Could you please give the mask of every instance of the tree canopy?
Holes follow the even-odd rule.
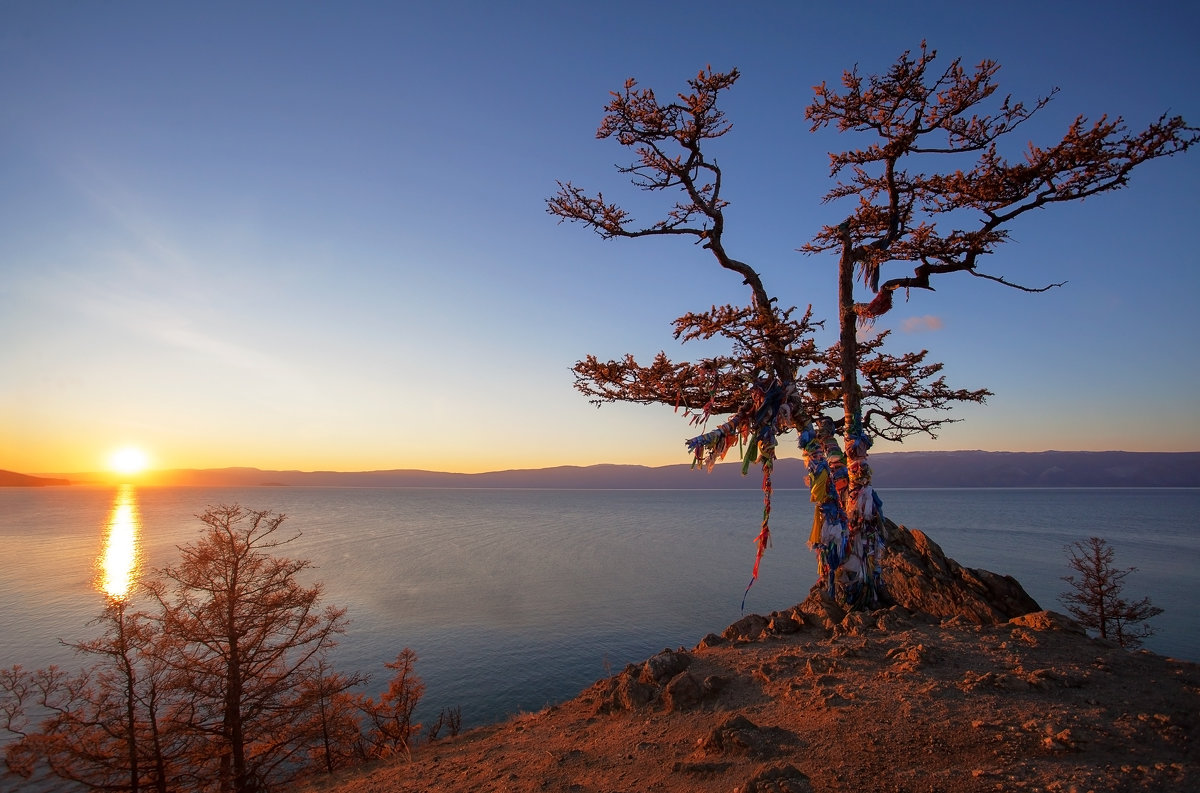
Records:
[[[709,468],[735,446],[743,450],[744,465],[759,461],[763,467],[764,516],[758,540],[760,559],[769,539],[771,470],[779,435],[798,431],[817,507],[812,542],[824,548],[823,579],[843,565],[852,542],[867,537],[864,553],[878,558],[878,512],[866,456],[873,437],[896,441],[920,433],[935,436],[954,403],[985,401],[988,390],[952,388],[925,350],[892,354],[884,349],[887,333],[860,335],[860,328],[890,311],[896,290],[933,290],[933,280],[957,271],[1023,291],[1045,291],[1061,283],[1023,285],[981,266],[1009,239],[1009,226],[1031,212],[1126,187],[1133,169],[1151,160],[1180,153],[1196,142],[1198,131],[1178,117],[1163,116],[1139,131],[1130,131],[1122,118],[1078,116],[1057,141],[1044,146],[1029,142],[1020,158],[1008,160],[1000,148],[1053,99],[1056,89],[1028,103],[998,94],[996,62],[986,60],[969,69],[958,58],[938,70],[937,53],[922,42],[917,52],[904,52],[886,72],[862,76],[855,67],[843,73],[840,90],[820,83],[805,111],[813,132],[830,126],[854,141],[853,147],[829,154],[831,184],[821,194],[835,218],[799,247],[804,254],[835,256],[828,283],[838,296],[838,342],[822,350],[812,338],[822,321],[771,294],[756,267],[737,257],[726,242],[725,174],[709,151],[712,142],[734,132],[719,102],[741,77],[739,70],[703,70],[666,101],[631,78],[611,96],[596,134],[632,151],[632,161],[618,169],[636,189],[662,197],[658,216],[640,223],[620,204],[566,180],[547,201],[547,211],[562,221],[580,223],[606,239],[673,235],[691,239],[749,288],[749,305],[730,304],[686,314],[674,321],[677,340],[725,339],[730,352],[690,361],[673,361],[663,351],[647,364],[630,355],[606,361],[590,354],[574,364],[575,387],[598,404],[614,401],[670,405],[703,426],[711,416],[729,416],[719,427],[686,441],[696,463]],[[827,412],[840,408],[842,450],[829,427]],[[868,292],[865,300],[855,298],[855,275]],[[911,274],[888,276],[898,267],[910,268]]]

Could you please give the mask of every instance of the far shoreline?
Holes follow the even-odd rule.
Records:
[[[504,489],[658,490],[760,489],[759,476],[743,476],[741,463],[731,462],[717,464],[711,472],[699,470],[687,463],[659,466],[604,464],[462,473],[407,469],[356,471],[267,470],[250,467],[146,471],[134,476],[100,472],[82,472],[29,475],[0,470],[0,486],[73,486],[130,484],[135,486],[262,487],[372,487]],[[872,480],[879,489],[1155,488],[1200,488],[1200,452],[988,452],[975,450],[938,452],[881,452],[871,456]],[[774,487],[780,490],[803,489],[807,472],[800,458],[784,457],[775,462]]]

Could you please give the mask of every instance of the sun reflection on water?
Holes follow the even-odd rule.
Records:
[[[141,521],[135,489],[132,485],[124,484],[118,488],[109,518],[103,553],[98,560],[99,574],[96,588],[113,601],[123,601],[129,596],[140,562],[140,537]]]

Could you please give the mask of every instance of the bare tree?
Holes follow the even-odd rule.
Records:
[[[425,729],[425,738],[427,743],[434,743],[439,737],[440,733],[446,722],[446,712],[444,708],[439,714],[436,720],[432,721]]]
[[[824,200],[854,202],[850,217],[819,232],[802,251],[838,253],[839,343],[824,351],[813,344],[811,309],[801,317],[776,303],[757,270],[727,250],[723,173],[706,149],[733,129],[717,102],[739,80],[740,72],[701,71],[676,97],[664,102],[632,80],[612,96],[597,134],[634,150],[633,162],[617,169],[642,191],[670,196],[658,219],[639,223],[620,205],[565,181],[546,206],[558,219],[582,223],[606,239],[674,235],[692,239],[750,288],[750,307],[725,306],[677,318],[674,336],[685,341],[718,337],[731,342],[730,355],[674,363],[662,352],[648,365],[629,357],[605,362],[592,355],[575,364],[576,388],[597,402],[624,401],[682,407],[697,423],[722,414],[729,420],[687,442],[698,465],[711,466],[736,446],[744,450],[743,466],[758,462],[763,470],[764,507],[754,574],[770,536],[771,474],[779,435],[798,430],[816,507],[811,541],[820,559],[820,577],[831,593],[852,604],[872,604],[882,596],[878,564],[883,524],[866,457],[873,437],[900,440],[915,433],[935,434],[954,402],[983,402],[989,391],[951,389],[924,351],[895,356],[882,352],[883,335],[864,341],[857,339],[858,324],[888,312],[895,289],[930,288],[930,277],[960,271],[1031,292],[1052,286],[1024,287],[978,269],[979,261],[1007,239],[1007,225],[1032,210],[1123,187],[1135,165],[1185,150],[1197,136],[1181,119],[1165,117],[1138,134],[1128,134],[1121,120],[1075,121],[1058,144],[1045,149],[1030,145],[1024,161],[1009,164],[999,153],[996,141],[1015,131],[1050,100],[1048,96],[1028,106],[1005,97],[994,111],[981,108],[997,90],[991,80],[999,67],[987,60],[970,73],[956,60],[939,74],[930,70],[936,54],[922,45],[919,58],[905,53],[886,74],[864,78],[847,71],[842,94],[821,85],[806,112],[815,130],[831,124],[842,132],[874,136],[864,147],[830,155],[836,183]],[[977,227],[938,229],[938,219],[959,220],[963,209],[983,216]],[[879,282],[880,272],[895,261],[914,265],[913,276]],[[873,295],[869,301],[854,300],[855,268]],[[840,406],[842,448],[826,411]],[[909,173],[904,165],[919,156],[924,171]],[[958,159],[975,157],[965,171]]]
[[[446,724],[450,737],[455,737],[460,733],[462,722],[462,709],[460,705],[443,709]]]
[[[1140,647],[1144,639],[1154,634],[1152,626],[1132,627],[1163,613],[1163,609],[1152,605],[1147,596],[1133,603],[1122,597],[1125,578],[1137,568],[1116,569],[1113,565],[1116,551],[1104,540],[1096,536],[1067,545],[1068,565],[1079,575],[1072,574],[1062,577],[1072,589],[1060,595],[1070,614],[1086,627],[1096,630],[1101,638],[1114,638],[1121,646],[1133,648]]]
[[[345,609],[321,607],[322,585],[302,586],[297,577],[312,563],[272,555],[295,536],[281,540],[277,533],[286,516],[232,505],[212,506],[198,518],[208,526],[200,540],[182,547],[180,563],[160,570],[152,590],[162,609],[161,632],[173,639],[163,657],[170,667],[178,695],[186,701],[178,712],[202,742],[191,758],[196,767],[233,793],[248,793],[286,780],[299,769],[311,737],[303,728],[313,704],[314,681],[321,675],[321,661],[345,626]]]

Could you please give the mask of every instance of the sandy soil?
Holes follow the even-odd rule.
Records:
[[[1200,665],[1124,649],[1088,638],[1066,618],[1048,611],[986,626],[912,613],[900,607],[844,618],[807,604],[783,614],[747,618],[690,650],[665,651],[591,687],[569,702],[417,748],[412,759],[315,780],[308,790],[323,793],[408,793],[412,791],[617,793],[719,791],[802,793],[1033,791],[1200,791]]]

